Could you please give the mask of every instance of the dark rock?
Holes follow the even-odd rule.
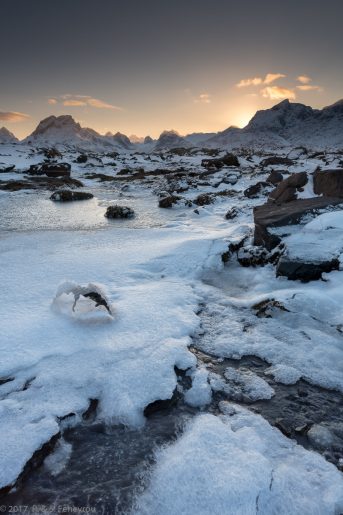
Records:
[[[54,163],[52,164],[48,163],[44,163],[39,165],[31,165],[27,173],[29,175],[39,175],[37,176],[45,175],[48,177],[70,177],[70,173],[71,167],[69,163]]]
[[[338,197],[343,197],[343,169],[323,170],[317,170],[313,173],[313,179],[314,193],[317,195],[331,196]]]
[[[314,213],[318,210],[330,206],[338,205],[343,203],[342,199],[331,197],[315,197],[307,199],[299,199],[280,205],[269,202],[260,206],[254,207],[254,221],[255,225],[254,240],[254,245],[259,246],[265,246],[269,251],[280,243],[280,238],[270,233],[268,228],[285,226],[291,224],[295,224],[299,222],[303,216],[310,213]]]
[[[264,194],[267,192],[267,188],[271,186],[269,183],[264,181],[260,181],[244,190],[244,196],[245,196],[249,198],[255,198],[262,194]]]
[[[58,150],[54,148],[49,148],[51,149],[44,149],[43,152],[44,156],[48,159],[57,159],[62,158],[62,154]]]
[[[279,204],[296,200],[296,192],[305,185],[308,181],[307,172],[300,172],[291,175],[286,179],[281,181],[275,189],[271,192],[269,196],[269,200]]]
[[[204,193],[199,195],[195,198],[194,203],[199,206],[209,205],[209,204],[213,203],[213,198],[211,194]]]
[[[80,164],[85,163],[88,161],[88,156],[85,154],[81,154],[76,158],[76,162]]]
[[[75,191],[69,190],[56,190],[50,197],[51,200],[56,201],[61,201],[63,202],[68,201],[85,200],[93,198],[93,194],[86,192]]]
[[[276,276],[284,276],[291,280],[299,280],[306,282],[313,280],[321,279],[323,271],[327,273],[339,269],[339,259],[333,259],[329,261],[315,262],[303,262],[295,259],[293,260],[286,256],[282,256],[278,263],[276,271]]]
[[[239,249],[237,256],[238,261],[241,265],[245,267],[256,266],[263,266],[269,263],[272,263],[276,261],[280,255],[280,251],[270,252],[263,247],[249,245]]]
[[[260,166],[264,167],[272,165],[282,165],[289,166],[293,165],[294,161],[290,159],[285,157],[274,156],[265,159],[260,162]]]
[[[121,218],[131,218],[134,216],[134,212],[131,208],[126,206],[112,205],[107,208],[105,215],[108,218],[116,219]]]
[[[267,299],[265,300],[260,302],[252,306],[252,307],[256,312],[256,316],[260,318],[272,318],[273,314],[274,311],[278,310],[286,312],[290,311],[280,302],[274,299]]]
[[[223,217],[227,220],[230,220],[236,217],[238,213],[238,209],[235,207],[233,207],[229,209],[225,215],[225,217]]]
[[[0,168],[0,173],[7,173],[13,171],[15,169],[15,165],[10,165],[12,166],[8,166],[6,167]]]
[[[276,170],[272,170],[268,177],[267,177],[266,181],[271,184],[276,185],[282,181],[283,181],[283,176],[281,172]]]
[[[97,407],[98,409],[99,400],[97,399],[89,399],[89,405],[87,409],[82,415],[83,420],[87,420],[94,419],[96,415]]]
[[[239,167],[240,165],[238,158],[233,154],[231,153],[227,153],[224,157],[215,159],[203,159],[200,165],[208,169],[219,169],[224,167],[225,166],[232,166]]]
[[[169,196],[161,198],[159,201],[159,207],[162,208],[170,208],[180,200],[182,199],[182,197],[174,195],[169,195]]]

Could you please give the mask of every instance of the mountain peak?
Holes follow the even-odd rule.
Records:
[[[19,141],[13,133],[9,131],[6,127],[2,127],[1,129],[0,127],[0,143],[15,143]]]

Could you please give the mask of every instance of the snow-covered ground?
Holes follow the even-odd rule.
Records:
[[[100,183],[85,175],[96,172],[114,176],[123,167],[171,170],[180,167],[196,172],[204,156],[122,155],[115,165],[105,156],[101,167],[73,163],[76,154],[65,154],[62,159],[72,163],[72,175],[84,182],[84,189],[96,195],[92,200],[55,205],[46,191],[1,192],[0,251],[0,322],[1,326],[0,393],[0,487],[13,485],[34,452],[62,430],[61,419],[73,413],[72,424],[80,422],[92,399],[99,399],[98,419],[109,425],[123,424],[140,429],[145,425],[144,410],[152,402],[171,398],[177,385],[176,367],[187,372],[193,386],[183,395],[186,403],[205,412],[214,392],[223,391],[234,401],[240,393],[253,400],[271,398],[275,392],[263,378],[227,368],[223,378],[208,372],[189,349],[196,336],[202,333],[201,350],[221,358],[236,358],[246,355],[257,355],[271,365],[266,375],[288,385],[302,377],[313,384],[343,392],[343,338],[337,328],[342,322],[342,271],[330,272],[323,281],[305,284],[276,277],[274,266],[242,268],[233,255],[225,267],[222,258],[230,243],[250,242],[253,227],[252,207],[261,203],[261,198],[244,198],[243,190],[267,176],[270,170],[254,171],[261,158],[240,158],[242,170],[237,172],[237,182],[225,180],[235,174],[235,169],[223,169],[207,177],[193,179],[193,184],[178,178],[184,200],[193,200],[201,193],[217,194],[232,189],[232,195],[217,195],[210,205],[186,207],[183,200],[171,209],[159,209],[157,193],[170,187],[163,175],[141,183]],[[136,502],[135,513],[234,514],[252,513],[337,514],[343,512],[343,482],[341,472],[324,458],[286,438],[259,415],[229,403],[220,404],[221,413],[197,415],[174,444],[158,451],[147,491]],[[18,179],[29,164],[40,162],[42,157],[17,145],[2,148],[0,164],[16,166],[16,171],[1,174],[0,180]],[[327,228],[328,239],[340,256],[341,212],[321,216],[305,225],[301,238],[317,238],[318,229]],[[82,286],[95,283],[111,305],[111,313],[84,297],[75,304],[73,295],[57,289],[67,280]],[[109,221],[104,215],[107,206],[114,202],[135,208],[135,219]],[[271,298],[286,307],[270,318],[257,318],[254,306]],[[301,160],[288,171],[313,171],[320,160]],[[232,206],[238,208],[238,216],[230,221],[223,217]],[[329,156],[325,166],[330,166],[336,156]],[[62,454],[73,452],[62,445]],[[300,235],[288,236],[290,243]]]

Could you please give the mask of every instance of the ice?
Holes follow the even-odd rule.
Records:
[[[229,398],[238,401],[253,402],[262,399],[269,399],[274,395],[274,391],[265,380],[248,370],[237,370],[231,367],[227,367],[224,373],[225,380],[217,374],[213,373],[210,374],[210,383],[212,388],[216,391],[224,391]]]
[[[283,384],[288,385],[294,384],[301,378],[301,374],[298,370],[293,367],[281,364],[268,368],[265,372],[266,375],[272,375],[275,381]]]
[[[183,435],[172,446],[157,451],[157,462],[152,472],[148,489],[137,501],[134,514],[138,515],[179,514],[188,515],[195,514],[232,515],[261,513],[265,515],[311,515],[316,514],[337,515],[343,510],[343,486],[341,473],[332,465],[316,454],[306,450],[281,434],[277,429],[273,428],[261,417],[242,408],[221,402],[221,407],[225,414],[222,418],[207,414],[200,415],[188,425]]]
[[[65,439],[60,439],[56,446],[54,452],[47,457],[44,461],[44,465],[48,470],[51,475],[55,476],[61,473],[65,467],[69,460],[72,452],[72,445],[64,440]]]

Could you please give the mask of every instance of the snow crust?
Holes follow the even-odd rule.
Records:
[[[343,510],[343,487],[341,475],[334,466],[328,463],[315,453],[307,451],[282,435],[277,429],[271,427],[263,418],[237,406],[222,402],[221,406],[225,416],[219,417],[207,414],[200,415],[188,425],[184,433],[173,446],[157,451],[157,463],[151,475],[150,484],[146,492],[138,499],[134,513],[138,515],[177,514],[189,515],[195,513],[202,515],[212,514],[219,515],[256,514],[273,515],[277,513],[281,515],[311,515],[316,514],[337,515]]]

